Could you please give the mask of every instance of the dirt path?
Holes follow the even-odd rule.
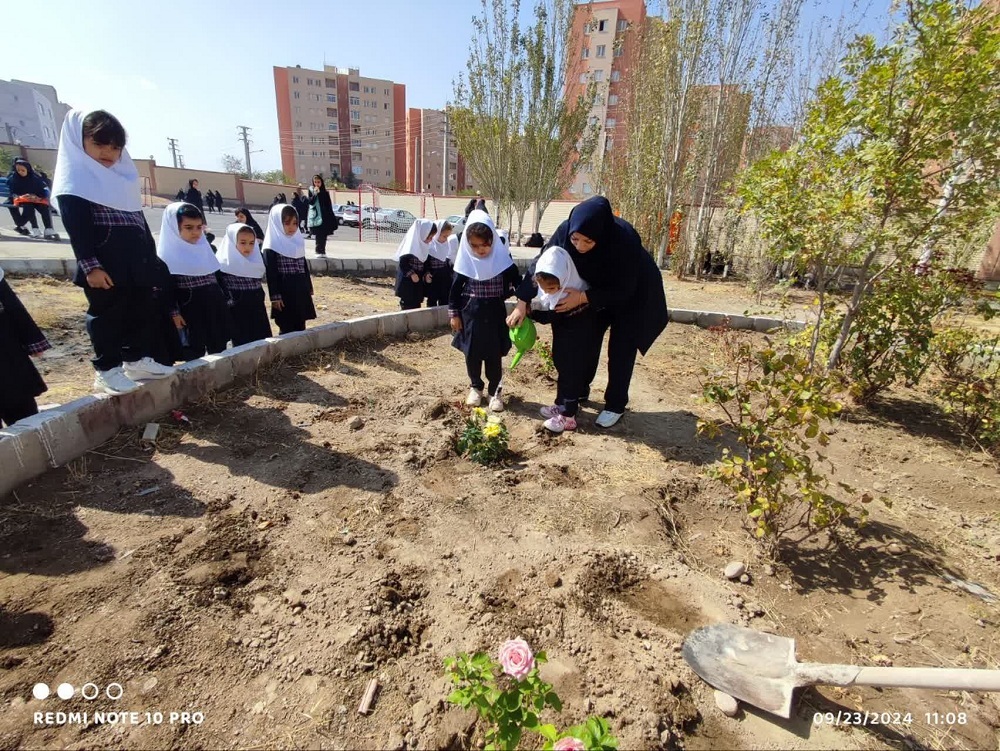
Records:
[[[563,726],[595,713],[607,716],[623,748],[996,748],[1000,714],[996,696],[910,690],[830,689],[806,693],[793,721],[778,722],[751,712],[730,720],[715,710],[711,692],[687,669],[679,655],[681,639],[692,627],[721,620],[748,623],[798,638],[800,660],[998,667],[998,608],[946,582],[944,573],[1000,591],[996,469],[946,440],[927,408],[851,414],[838,425],[830,451],[841,480],[892,497],[856,535],[856,551],[803,549],[771,575],[752,557],[723,489],[702,475],[721,447],[696,435],[698,372],[713,335],[673,325],[636,371],[631,412],[620,427],[600,433],[588,408],[579,432],[554,439],[538,431],[537,408],[551,400],[555,388],[530,357],[510,381],[507,420],[516,457],[504,468],[485,470],[453,455],[466,385],[461,360],[444,335],[344,346],[276,367],[187,411],[191,429],[167,425],[155,454],[139,449],[137,429],[21,490],[0,504],[0,702],[0,747],[217,748],[465,748],[471,736],[472,716],[443,704],[442,659],[461,650],[490,649],[518,635],[551,656],[544,672],[564,700]],[[33,711],[202,712],[201,725],[143,723],[136,726],[33,727]],[[33,684],[122,684],[120,701],[31,700]],[[909,712],[909,723],[852,730],[811,723],[814,711]],[[745,586],[724,581],[720,569],[733,558],[747,561],[753,582]],[[374,675],[384,684],[372,716],[356,712],[365,685]]]

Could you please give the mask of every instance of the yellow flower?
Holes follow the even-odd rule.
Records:
[[[489,438],[494,438],[499,436],[502,429],[500,425],[495,423],[491,423],[486,425],[483,429],[483,433],[484,437]]]
[[[472,411],[474,417],[479,420],[484,420],[487,418],[487,414],[486,410],[480,407],[475,407]]]

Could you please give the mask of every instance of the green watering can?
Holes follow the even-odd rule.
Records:
[[[537,332],[534,323],[530,318],[526,318],[519,326],[509,329],[509,335],[510,339],[517,351],[511,362],[510,369],[513,370],[517,365],[525,353],[534,347],[537,336]]]

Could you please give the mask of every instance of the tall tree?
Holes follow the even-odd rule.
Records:
[[[228,173],[235,174],[245,177],[247,176],[244,165],[243,160],[231,154],[224,154],[221,159],[221,161],[224,171]]]

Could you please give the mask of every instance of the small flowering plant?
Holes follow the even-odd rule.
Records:
[[[488,414],[486,410],[478,407],[472,410],[458,439],[457,446],[458,453],[480,464],[492,464],[502,459],[508,451],[509,433],[502,420],[497,416]]]
[[[518,748],[524,729],[545,737],[544,749],[555,751],[582,751],[595,748],[600,751],[617,749],[617,740],[610,735],[608,723],[600,718],[591,718],[584,724],[560,733],[554,724],[541,724],[540,715],[548,707],[560,712],[562,705],[552,686],[540,678],[538,668],[547,661],[544,651],[533,654],[528,644],[521,638],[506,641],[501,647],[497,661],[484,652],[471,655],[463,653],[444,661],[448,675],[457,687],[448,697],[448,701],[464,708],[473,708],[488,725],[486,732],[486,750],[506,750]]]

